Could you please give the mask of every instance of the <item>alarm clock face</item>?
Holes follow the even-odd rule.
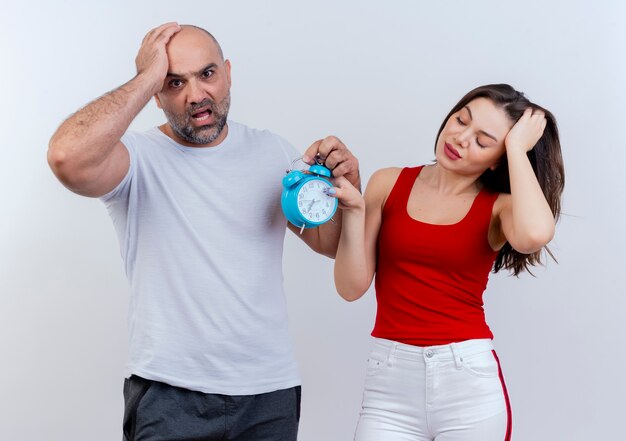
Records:
[[[318,223],[322,223],[328,221],[333,215],[338,202],[335,198],[329,196],[324,192],[333,187],[328,181],[321,179],[313,179],[306,182],[298,191],[298,209],[303,217],[309,222]]]

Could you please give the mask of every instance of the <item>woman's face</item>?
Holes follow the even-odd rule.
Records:
[[[467,175],[481,175],[488,168],[496,168],[505,151],[505,137],[514,124],[508,117],[504,111],[487,98],[475,98],[464,107],[450,116],[438,138],[436,148],[436,162],[445,168]]]

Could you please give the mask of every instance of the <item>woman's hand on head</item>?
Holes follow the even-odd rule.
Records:
[[[348,210],[365,210],[365,202],[363,197],[360,192],[349,180],[342,176],[333,179],[334,187],[329,191],[329,195],[338,199],[340,208],[345,211]]]
[[[505,142],[506,149],[509,154],[514,151],[519,151],[526,153],[532,150],[542,136],[547,123],[544,112],[538,109],[527,108],[521,117],[511,129],[506,137]]]

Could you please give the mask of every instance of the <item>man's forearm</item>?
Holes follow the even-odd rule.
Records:
[[[341,234],[342,224],[342,210],[338,209],[333,217],[334,222],[332,221],[327,222],[317,228],[319,237],[319,252],[324,255],[331,258],[335,258]]]

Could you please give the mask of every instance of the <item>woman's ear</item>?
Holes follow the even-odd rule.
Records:
[[[495,171],[503,162],[507,160],[505,152],[499,159],[495,161],[496,162],[489,167],[489,168],[491,171]]]

